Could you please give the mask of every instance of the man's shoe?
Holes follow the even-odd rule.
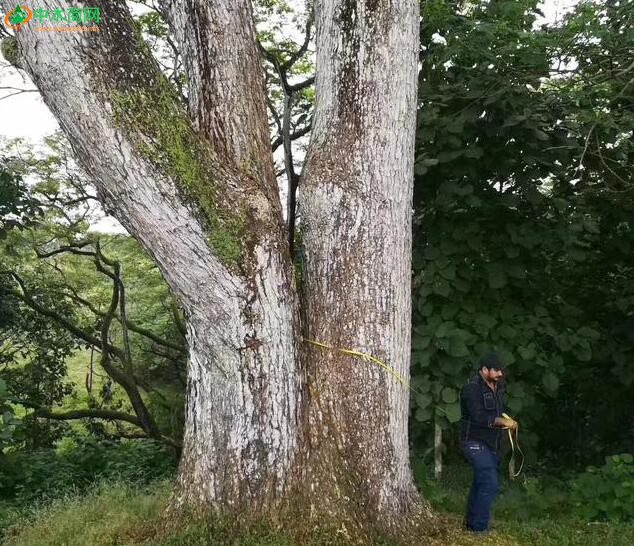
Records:
[[[472,533],[475,534],[485,534],[490,532],[490,530],[488,529],[481,530],[475,529],[465,521],[463,521],[462,524],[462,529],[466,532]]]

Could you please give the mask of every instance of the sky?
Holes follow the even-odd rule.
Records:
[[[27,76],[19,74],[16,70],[9,66],[0,66],[0,140],[21,137],[36,145],[45,136],[54,133],[59,127],[54,117],[37,92],[27,92],[9,96],[16,91],[2,88],[11,87],[22,89],[34,89]],[[558,20],[578,2],[578,0],[544,0],[542,8],[545,16],[544,20],[549,22]],[[94,225],[93,229],[121,230],[114,221],[106,219]]]

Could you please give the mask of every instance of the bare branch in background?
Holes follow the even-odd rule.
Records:
[[[304,36],[305,36],[304,41],[298,51],[291,55],[288,61],[281,66],[282,70],[286,71],[290,70],[295,63],[307,52],[312,37],[311,34],[312,28],[314,21],[314,10],[311,8],[307,18]]]
[[[8,99],[15,96],[23,94],[23,93],[38,92],[37,90],[19,90],[17,91],[16,91],[0,97],[0,101],[3,100]]]
[[[292,255],[294,244],[296,220],[296,197],[300,177],[295,171],[293,159],[292,142],[310,132],[312,123],[310,119],[305,125],[298,127],[299,123],[292,124],[293,106],[298,93],[314,84],[315,77],[311,76],[302,81],[295,84],[289,84],[289,74],[294,65],[308,52],[308,48],[312,38],[312,28],[314,20],[314,11],[311,6],[306,23],[303,44],[294,52],[278,50],[277,53],[288,53],[289,57],[285,62],[281,63],[275,51],[268,49],[258,42],[260,51],[264,59],[268,61],[274,70],[274,75],[266,74],[268,83],[272,81],[280,86],[283,94],[282,105],[283,111],[280,116],[270,97],[267,98],[267,103],[278,132],[278,136],[272,140],[271,146],[273,153],[282,145],[284,152],[284,169],[277,171],[277,175],[285,173],[288,185],[287,204],[287,223],[289,247]],[[306,115],[300,117],[301,122],[306,121]]]
[[[296,140],[309,133],[312,127],[310,122],[300,129],[291,133],[288,138],[292,141]],[[280,135],[273,141],[272,146],[272,150],[274,151],[281,146],[284,142],[284,136],[282,135],[282,131],[280,131]],[[282,173],[285,171],[281,171]]]

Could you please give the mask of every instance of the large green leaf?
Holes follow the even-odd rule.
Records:
[[[450,286],[448,282],[444,279],[438,277],[433,284],[432,289],[435,294],[441,295],[445,297],[448,297],[450,293]]]
[[[415,399],[418,407],[423,409],[428,407],[432,402],[432,398],[431,394],[427,393],[421,393],[416,395]]]
[[[456,402],[457,403],[449,404],[443,407],[447,418],[451,423],[455,423],[461,420],[461,411],[460,404]]]
[[[469,350],[465,342],[460,336],[456,335],[451,335],[448,340],[447,348],[446,349],[448,354],[453,357],[465,357],[469,355]]]
[[[556,392],[559,387],[559,380],[557,376],[551,371],[546,371],[542,379],[543,384],[546,389],[551,392]]]
[[[428,409],[418,408],[414,414],[416,421],[425,423],[430,421],[432,417],[432,412]]]
[[[426,349],[429,347],[431,339],[429,336],[425,336],[416,334],[414,334],[412,338],[412,348],[417,351],[421,351]]]
[[[455,389],[448,387],[444,387],[441,393],[442,399],[444,402],[449,404],[453,403],[457,401],[458,397],[457,391]]]
[[[506,275],[503,270],[499,268],[490,269],[488,279],[489,287],[493,289],[498,289],[502,288],[506,285],[507,279]]]
[[[534,358],[536,353],[535,350],[535,345],[531,343],[531,344],[528,345],[524,347],[525,346],[519,346],[517,350],[522,359],[526,360],[530,360]]]

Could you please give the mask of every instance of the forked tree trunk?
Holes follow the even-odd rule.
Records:
[[[25,23],[17,36],[17,60],[29,72],[69,139],[81,164],[91,176],[105,205],[156,260],[186,313],[189,348],[186,424],[183,454],[173,506],[187,505],[220,511],[244,510],[277,516],[299,494],[306,510],[366,525],[372,522],[391,529],[421,508],[409,471],[407,433],[408,391],[377,365],[307,343],[300,334],[299,309],[268,140],[263,80],[249,0],[167,1],[162,4],[184,56],[189,78],[189,113],[180,105],[135,30],[123,1],[92,2],[102,10],[99,33],[36,32]],[[317,39],[317,100],[314,130],[301,189],[305,278],[303,299],[304,337],[336,347],[363,351],[382,359],[407,381],[409,375],[410,329],[410,255],[418,29],[418,3],[412,0],[321,0],[316,7]],[[42,0],[43,9],[75,7],[67,1]],[[14,7],[9,0],[0,0],[4,11]]]

